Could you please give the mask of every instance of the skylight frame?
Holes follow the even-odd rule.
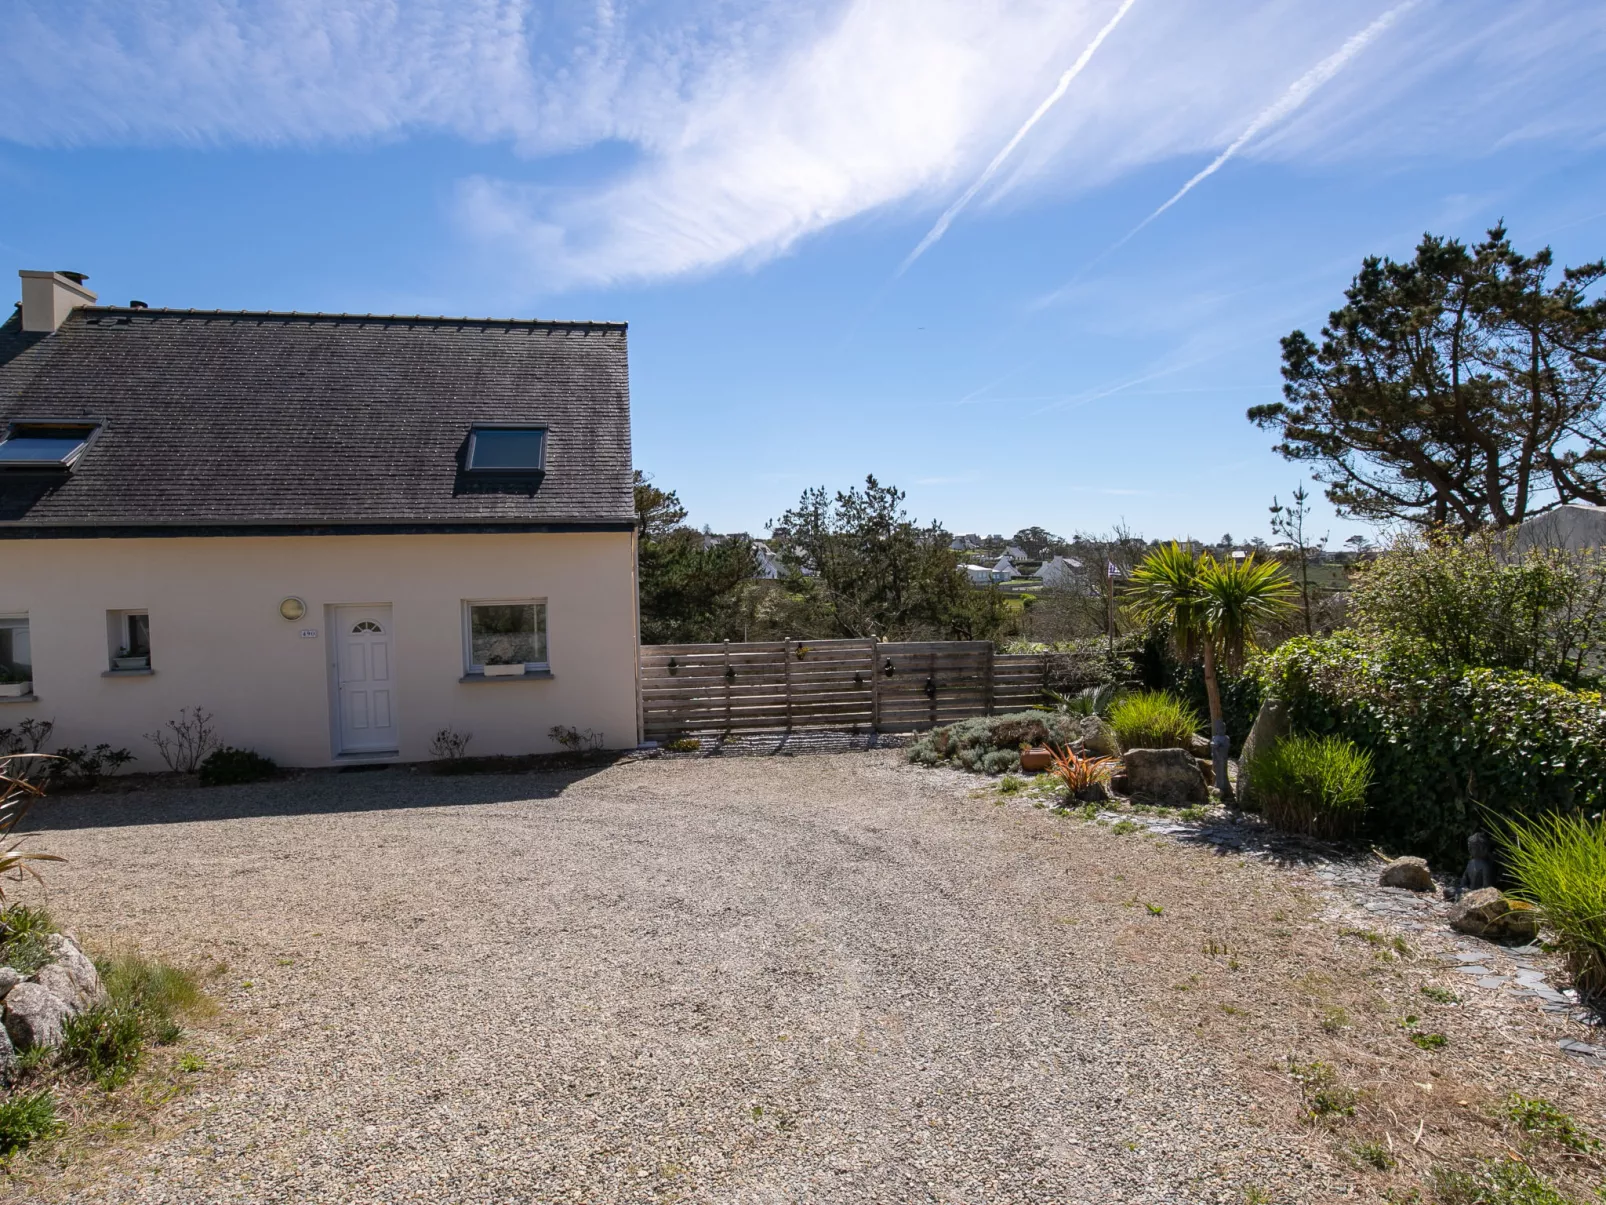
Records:
[[[464,472],[479,477],[541,477],[545,474],[548,442],[548,425],[544,423],[530,423],[485,421],[471,424],[464,454],[463,465]],[[479,436],[489,432],[538,432],[540,436],[537,463],[533,465],[477,465],[475,462]]]
[[[80,418],[55,419],[51,418],[20,417],[5,420],[5,434],[0,439],[0,450],[10,443],[26,439],[55,439],[64,444],[69,437],[32,435],[27,433],[34,431],[72,430],[85,432],[82,438],[66,455],[35,459],[10,459],[0,455],[0,471],[17,470],[39,470],[69,472],[75,467],[102,432],[104,425],[100,420]]]

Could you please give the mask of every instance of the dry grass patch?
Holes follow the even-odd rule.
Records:
[[[1268,1126],[1301,1125],[1310,1147],[1373,1199],[1478,1201],[1466,1188],[1490,1177],[1485,1160],[1515,1160],[1565,1200],[1597,1205],[1596,1189],[1606,1181],[1606,1157],[1592,1139],[1605,1133],[1606,1075],[1567,1059],[1556,1047],[1561,1025],[1532,1004],[1482,993],[1471,999],[1452,989],[1453,976],[1394,934],[1346,927],[1320,917],[1320,902],[1293,871],[1169,842],[1133,842],[1097,825],[1066,824],[1066,849],[1089,891],[1108,905],[1115,927],[1116,951],[1133,980],[1132,1000],[1146,1002],[1154,1020],[1236,1059]],[[1512,1094],[1534,1103],[1515,1110]],[[1147,906],[1133,914],[1135,893]]]

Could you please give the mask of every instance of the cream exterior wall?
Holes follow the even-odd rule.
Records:
[[[52,747],[105,743],[135,752],[134,771],[165,768],[145,735],[185,707],[201,705],[213,713],[223,742],[263,753],[288,766],[335,765],[330,607],[345,604],[390,604],[401,761],[428,760],[434,733],[445,727],[473,734],[470,755],[520,754],[553,750],[548,730],[556,724],[602,733],[607,748],[630,748],[638,742],[635,536],[629,532],[13,540],[4,543],[8,567],[0,578],[0,614],[29,617],[36,702],[0,700],[0,729],[31,716],[55,721]],[[550,677],[464,682],[463,601],[546,598]],[[109,666],[108,611],[149,611],[153,674],[103,677]],[[280,602],[289,595],[306,600],[307,615],[292,623],[279,616]]]

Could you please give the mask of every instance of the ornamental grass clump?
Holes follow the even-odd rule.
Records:
[[[1606,821],[1575,815],[1552,814],[1527,820],[1492,818],[1491,823],[1503,848],[1501,861],[1515,885],[1513,894],[1536,903],[1565,950],[1576,987],[1584,995],[1606,999]]]
[[[1201,726],[1201,717],[1188,703],[1164,690],[1128,694],[1120,698],[1110,709],[1109,721],[1123,750],[1137,748],[1190,748],[1193,737]]]
[[[1266,821],[1281,830],[1327,839],[1343,839],[1359,832],[1366,814],[1366,794],[1372,778],[1372,758],[1352,742],[1338,737],[1291,736],[1256,757],[1245,771]]]

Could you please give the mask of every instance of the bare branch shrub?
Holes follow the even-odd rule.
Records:
[[[160,730],[145,735],[156,747],[171,771],[194,774],[203,760],[212,752],[221,747],[221,742],[212,726],[213,715],[200,706],[190,709],[181,709],[179,718],[167,721]]]

